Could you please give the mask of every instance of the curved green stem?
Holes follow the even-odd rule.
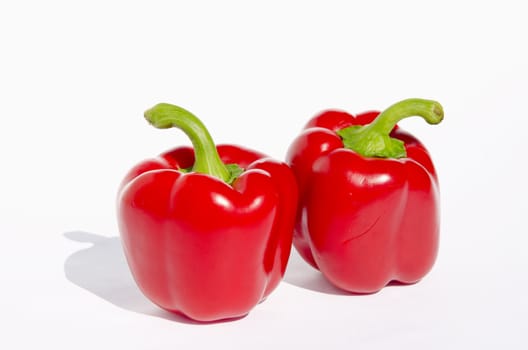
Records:
[[[184,132],[190,139],[194,147],[195,161],[191,171],[215,176],[225,182],[230,182],[232,177],[231,173],[228,168],[221,160],[212,138],[203,123],[195,116],[190,112],[180,107],[165,103],[161,103],[144,112],[145,119],[156,128],[164,129],[174,127],[178,128]]]
[[[401,120],[413,116],[421,116],[428,124],[437,124],[442,121],[444,114],[442,106],[436,101],[415,98],[404,100],[396,103],[391,106],[378,115],[376,119],[371,123],[363,126],[353,126],[342,129],[337,132],[343,140],[345,147],[367,157],[396,158],[401,158],[406,156],[405,146],[403,141],[393,138],[389,136],[394,127]]]

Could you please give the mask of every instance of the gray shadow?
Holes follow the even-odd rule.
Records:
[[[183,323],[194,324],[204,324],[191,320],[184,316],[168,312],[156,306],[143,295],[137,286],[128,267],[121,244],[120,238],[116,236],[110,238],[91,233],[80,231],[63,233],[65,237],[72,241],[81,243],[88,246],[77,251],[69,256],[64,263],[64,269],[66,277],[69,281],[120,308],[138,313]]]
[[[371,293],[356,293],[343,290],[333,285],[324,277],[322,273],[311,266],[306,262],[303,259],[293,247],[291,253],[286,272],[285,271],[284,281],[292,285],[313,291],[328,294],[339,295],[362,296],[367,296],[377,294],[377,292]],[[391,281],[382,289],[397,287],[413,285],[412,284],[395,281]]]
[[[292,247],[291,253],[283,281],[295,286],[321,293],[339,295],[354,295],[354,294],[340,289],[333,285],[323,276],[321,272],[315,269],[306,262],[303,259],[298,253],[295,248]]]

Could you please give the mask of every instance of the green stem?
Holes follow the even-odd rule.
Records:
[[[195,162],[191,171],[210,175],[218,178],[225,182],[230,182],[232,176],[227,166],[221,160],[212,138],[203,123],[195,116],[190,112],[180,107],[165,103],[160,103],[145,112],[144,115],[147,121],[155,127],[161,129],[165,129],[175,127],[183,131],[190,139],[193,145],[195,156]]]
[[[406,157],[405,145],[402,141],[389,136],[394,127],[401,120],[413,116],[421,116],[428,124],[437,124],[442,121],[444,114],[442,106],[436,101],[412,98],[401,101],[394,104],[378,115],[376,119],[371,123],[363,126],[353,126],[342,129],[337,132],[343,140],[345,147],[367,157],[396,158]]]

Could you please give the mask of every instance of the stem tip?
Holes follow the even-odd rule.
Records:
[[[443,119],[444,117],[444,113],[443,108],[441,104],[435,101],[433,104],[433,114],[431,119],[426,121],[430,124],[436,124],[440,123]]]

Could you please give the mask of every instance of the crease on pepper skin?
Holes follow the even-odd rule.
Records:
[[[345,245],[352,242],[353,241],[358,239],[367,234],[373,229],[380,219],[381,217],[381,215],[375,219],[375,220],[366,230],[358,235],[344,240],[341,244],[341,245]]]

